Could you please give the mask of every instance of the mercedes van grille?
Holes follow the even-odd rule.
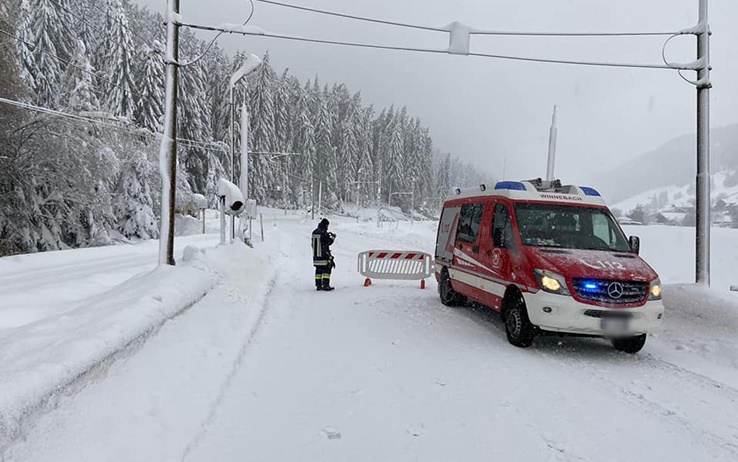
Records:
[[[583,278],[574,278],[572,281],[575,292],[579,298],[595,302],[620,305],[637,303],[645,301],[649,288],[649,284],[644,282],[605,280],[598,280]]]

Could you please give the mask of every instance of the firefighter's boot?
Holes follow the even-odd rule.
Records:
[[[320,290],[327,291],[331,291],[335,289],[334,287],[330,286],[330,275],[323,275],[322,284],[322,289]]]

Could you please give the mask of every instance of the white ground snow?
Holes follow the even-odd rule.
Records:
[[[384,223],[381,228],[365,219],[331,218],[331,229],[338,234],[332,294],[314,291],[308,235],[316,224],[302,215],[280,212],[265,214],[266,242],[255,239],[255,250],[239,244],[213,248],[218,236],[193,237],[202,250],[193,252],[191,261],[174,269],[216,279],[218,285],[190,308],[89,371],[22,418],[3,454],[6,460],[186,461],[276,460],[295,461],[398,460],[738,461],[738,296],[726,287],[737,282],[738,231],[721,229],[713,233],[713,290],[692,287],[693,231],[674,227],[632,227],[625,230],[642,236],[642,254],[663,277],[667,314],[662,332],[650,338],[643,352],[633,356],[615,352],[605,340],[544,338],[525,351],[508,345],[498,316],[484,308],[447,308],[439,303],[434,280],[422,291],[417,282],[377,281],[366,289],[354,266],[357,252],[374,248],[433,251],[436,223]],[[152,244],[136,278],[122,282],[137,271],[124,265],[118,277],[111,266],[131,253],[104,248],[16,257],[11,264],[0,258],[0,283],[14,276],[13,264],[30,271],[7,285],[0,308],[0,343],[23,332],[43,335],[33,327],[57,319],[84,324],[83,336],[106,323],[104,313],[88,323],[72,305],[91,307],[90,299],[106,300],[107,305],[123,298],[115,287],[141,287],[141,298],[157,273],[149,273],[158,253]],[[26,288],[19,284],[42,269],[52,287],[67,272],[63,293],[80,291],[79,299],[34,312],[35,322],[17,320],[24,311],[22,292],[47,290],[44,282]],[[38,371],[33,361],[9,369],[0,352],[0,397],[16,377]],[[54,353],[70,363],[98,348],[99,344]],[[110,270],[107,286],[85,283],[97,264]],[[6,295],[17,304],[12,312],[3,309]],[[143,328],[151,313],[139,306]],[[124,246],[130,252],[138,252],[143,246]],[[167,283],[158,284],[163,292],[174,288]],[[37,358],[53,357],[39,349]]]

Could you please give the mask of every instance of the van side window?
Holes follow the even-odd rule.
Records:
[[[514,250],[515,246],[514,247],[513,233],[510,215],[507,206],[500,204],[496,204],[494,211],[492,235],[493,239],[493,246],[499,248],[506,248]]]
[[[592,214],[592,219],[593,235],[598,238],[602,240],[608,247],[612,247],[614,241],[606,215],[600,213],[596,214]]]
[[[467,204],[462,207],[460,214],[457,240],[463,242],[472,243],[476,242],[482,218],[483,204]]]

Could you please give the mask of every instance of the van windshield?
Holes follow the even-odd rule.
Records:
[[[593,207],[571,206],[534,203],[520,203],[515,205],[515,211],[522,241],[525,246],[555,247],[590,250],[598,250],[630,252],[629,245],[623,233],[607,209]]]

